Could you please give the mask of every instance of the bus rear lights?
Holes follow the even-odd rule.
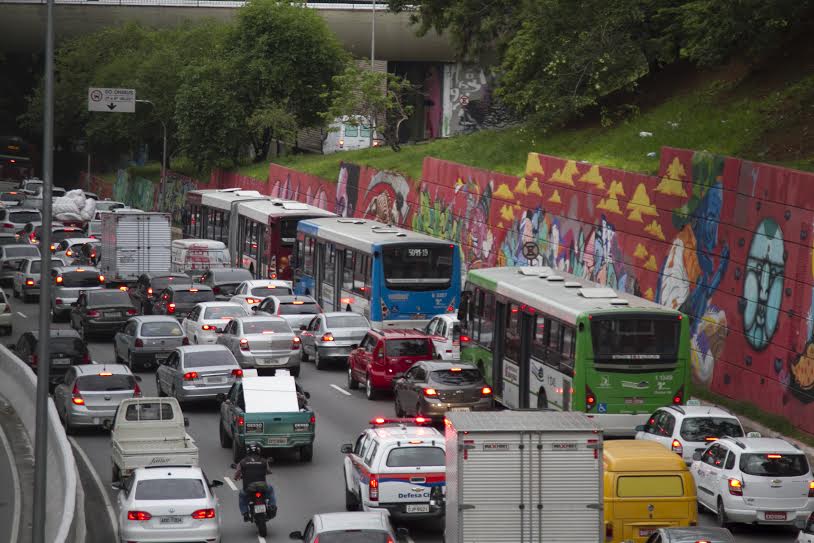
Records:
[[[586,410],[591,411],[596,405],[596,396],[588,385],[586,385],[586,392],[585,390],[586,398],[585,397],[586,404]]]
[[[728,481],[728,485],[729,493],[734,496],[743,496],[743,483],[739,479],[731,478]]]
[[[683,455],[683,447],[682,443],[678,440],[674,439],[671,444],[671,450],[675,453],[679,455]]]

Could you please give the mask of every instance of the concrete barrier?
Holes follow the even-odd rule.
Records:
[[[82,543],[84,530],[74,520],[77,496],[81,491],[77,484],[77,469],[71,448],[52,400],[48,400],[48,418],[49,428],[48,437],[47,478],[48,482],[46,505],[47,510],[45,536],[48,543]],[[0,344],[0,394],[16,412],[23,424],[31,443],[35,443],[36,389],[36,375],[17,356],[5,347]]]

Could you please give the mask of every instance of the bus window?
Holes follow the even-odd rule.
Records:
[[[541,361],[547,361],[547,354],[546,350],[547,342],[546,333],[547,329],[544,317],[541,315],[537,317],[535,325],[535,331],[532,343],[532,356]]]
[[[520,319],[521,313],[517,305],[511,303],[509,312],[507,316],[507,321],[505,337],[505,348],[504,355],[515,362],[520,360],[520,348],[521,340]]]
[[[494,344],[495,312],[495,299],[494,295],[490,293],[486,293],[482,299],[484,305],[481,305],[483,312],[478,340],[479,344],[489,349],[494,349]]]
[[[343,267],[342,290],[351,291],[353,287],[354,261],[355,253],[349,249],[345,249],[345,254]]]
[[[562,372],[568,375],[573,376],[575,352],[575,329],[569,326],[563,326],[563,331],[562,352],[561,350],[562,357],[560,363],[560,368]]]
[[[334,245],[328,242],[325,246],[325,265],[323,281],[328,285],[332,287],[335,286],[335,273],[336,253]]]
[[[561,333],[561,326],[559,322],[554,320],[547,319],[549,331],[548,340],[548,351],[559,354],[561,351],[560,347]]]

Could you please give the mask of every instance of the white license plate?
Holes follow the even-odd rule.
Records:
[[[655,532],[655,528],[640,528],[639,531],[639,537],[647,537],[651,535]]]
[[[406,513],[429,513],[430,508],[429,504],[407,504],[406,507]]]
[[[183,522],[183,520],[181,516],[163,516],[161,519],[161,524],[179,524]]]
[[[67,365],[71,363],[71,359],[69,358],[56,358],[52,359],[52,364],[57,365]]]
[[[765,520],[770,521],[784,521],[788,518],[786,512],[765,512]]]
[[[288,444],[288,438],[286,437],[273,437],[267,439],[267,444],[271,446],[283,446]]]
[[[259,504],[254,506],[254,513],[257,514],[265,514],[266,512],[266,506],[264,505],[259,505]]]
[[[225,377],[205,377],[204,379],[204,383],[207,384],[225,384],[227,381]]]
[[[449,411],[456,412],[469,412],[471,408],[467,407],[453,407],[449,409]]]

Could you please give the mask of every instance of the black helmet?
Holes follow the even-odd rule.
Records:
[[[258,443],[252,442],[248,444],[247,444],[246,448],[247,454],[256,455],[260,455],[261,453],[261,448]]]

